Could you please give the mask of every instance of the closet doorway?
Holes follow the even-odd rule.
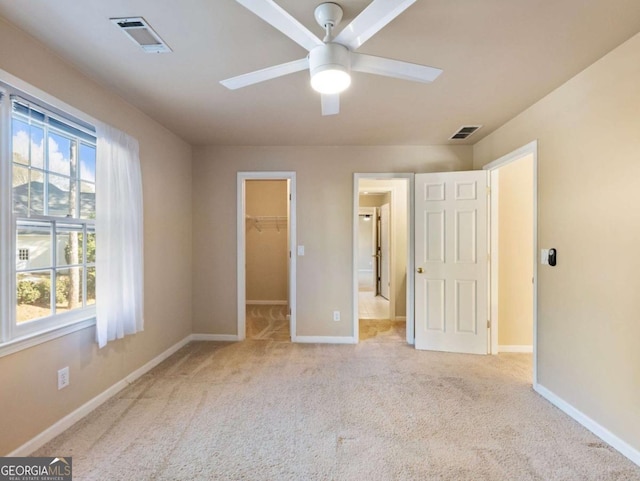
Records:
[[[295,232],[293,201],[294,173],[238,173],[238,208],[238,331],[240,339],[276,341],[290,341],[295,334],[295,283],[293,277],[295,260],[290,254]]]

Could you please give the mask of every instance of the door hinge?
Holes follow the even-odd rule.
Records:
[[[490,195],[491,193],[491,187],[487,186],[486,191],[487,191],[487,195]]]
[[[291,249],[289,252],[289,258],[293,257],[292,256]]]
[[[491,328],[491,320],[487,320],[487,328]]]
[[[491,262],[491,255],[489,254],[487,254],[487,261],[490,262]]]
[[[289,195],[289,199],[291,202],[292,198],[292,196],[290,193]]]

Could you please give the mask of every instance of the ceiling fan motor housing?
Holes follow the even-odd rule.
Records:
[[[324,30],[330,24],[332,28],[337,26],[341,22],[343,15],[343,10],[338,4],[330,2],[320,4],[315,10],[314,15],[317,22]]]
[[[309,62],[310,72],[312,79],[315,75],[327,70],[338,70],[350,73],[350,52],[347,47],[336,43],[328,43],[319,46],[310,51],[309,56]]]

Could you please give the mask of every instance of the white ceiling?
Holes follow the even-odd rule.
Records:
[[[352,87],[342,96],[339,116],[321,117],[319,96],[309,86],[308,71],[231,92],[218,83],[222,79],[303,57],[306,51],[232,0],[0,0],[0,15],[50,46],[54,51],[192,144],[261,145],[420,145],[476,142],[639,31],[640,31],[640,0],[420,0],[366,43],[359,51],[442,68],[445,72],[431,85],[354,73]],[[109,21],[110,17],[143,16],[174,51],[169,54],[146,54]],[[279,4],[316,34],[323,35],[312,16],[318,0],[278,0]],[[345,10],[344,26],[369,4],[369,0],[338,0]],[[453,132],[465,124],[485,126],[466,141],[447,141]]]

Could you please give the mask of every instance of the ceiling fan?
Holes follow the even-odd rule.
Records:
[[[315,10],[315,19],[326,32],[322,41],[315,35],[272,0],[235,0],[310,52],[301,59],[256,71],[220,81],[228,89],[236,89],[304,70],[310,70],[312,88],[321,94],[322,115],[336,115],[339,111],[339,96],[351,83],[351,71],[361,72],[426,83],[433,81],[442,73],[442,69],[385,58],[368,55],[354,52],[370,38],[413,4],[417,0],[374,0],[348,25],[335,37],[333,31],[339,24],[343,15],[343,9],[336,3],[322,3]]]

